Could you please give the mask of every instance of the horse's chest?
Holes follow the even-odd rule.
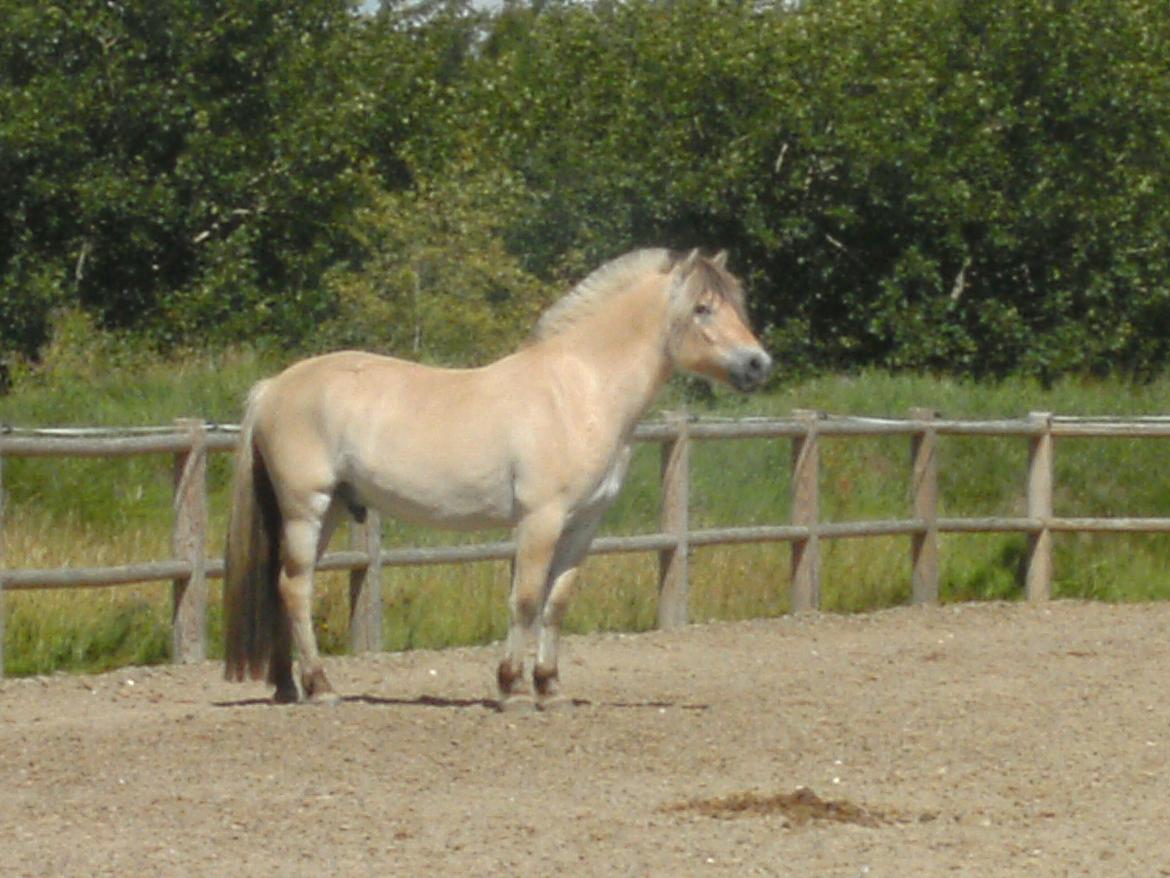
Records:
[[[622,447],[608,464],[599,481],[583,505],[586,509],[605,509],[615,500],[619,493],[628,469],[632,451],[631,447],[627,445]]]

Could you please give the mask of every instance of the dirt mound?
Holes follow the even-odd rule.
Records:
[[[820,820],[874,827],[893,821],[895,817],[873,809],[843,800],[825,800],[811,790],[800,786],[795,792],[765,795],[755,791],[750,791],[704,799],[697,799],[662,809],[668,812],[692,811],[705,816],[724,819],[747,816],[757,817],[779,815],[785,818],[785,827],[803,826],[811,821]]]

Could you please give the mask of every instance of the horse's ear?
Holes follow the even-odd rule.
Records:
[[[726,267],[728,259],[728,251],[725,249],[719,251],[711,260],[712,265],[719,270],[726,270]]]
[[[701,255],[699,249],[695,248],[688,253],[679,266],[679,271],[680,275],[685,275],[692,271]]]

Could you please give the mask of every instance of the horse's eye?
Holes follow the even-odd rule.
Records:
[[[712,313],[712,309],[710,305],[703,303],[696,305],[694,312],[696,316],[703,317],[710,315]]]

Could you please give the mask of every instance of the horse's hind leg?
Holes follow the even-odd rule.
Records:
[[[319,522],[298,519],[287,521],[285,527],[284,553],[280,578],[280,593],[287,612],[292,639],[299,655],[302,687],[305,696],[309,701],[329,703],[338,700],[325,674],[312,626],[311,610],[313,571],[319,548],[319,540],[326,531]],[[328,511],[325,517],[332,518]]]

